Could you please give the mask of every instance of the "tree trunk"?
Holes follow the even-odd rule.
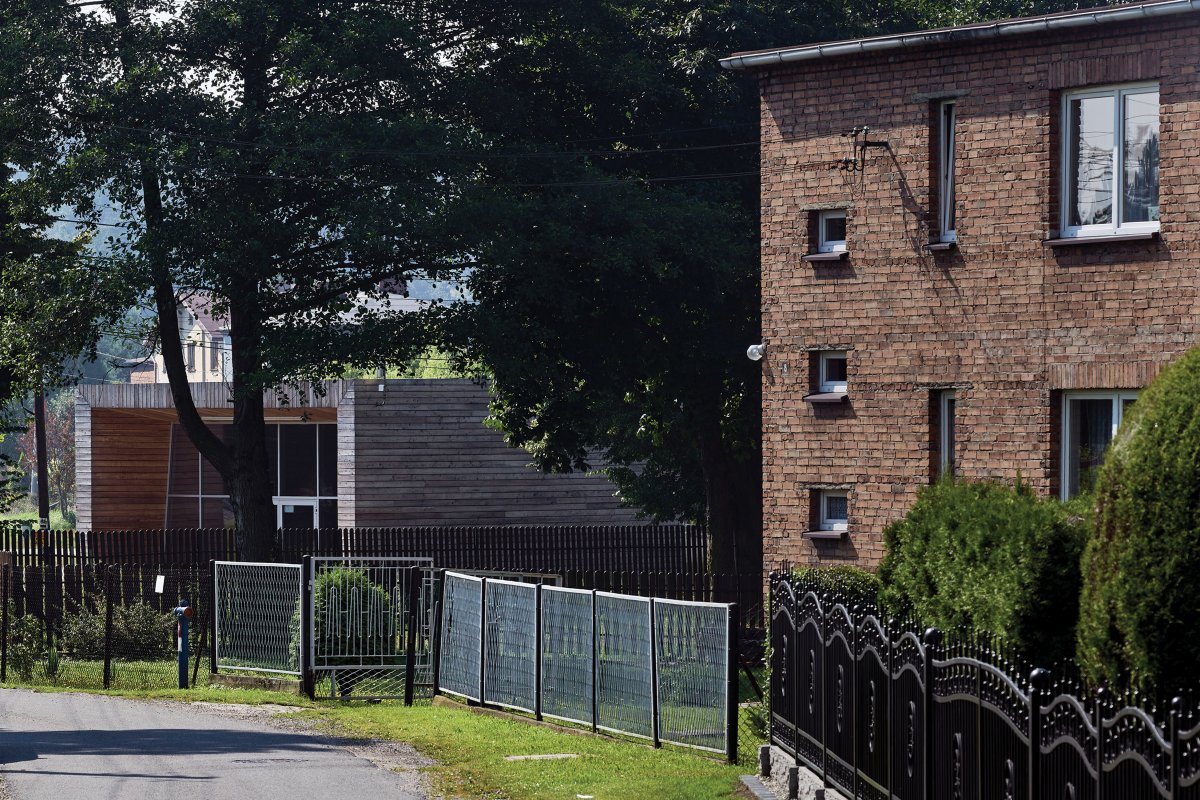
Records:
[[[762,542],[761,463],[759,458],[740,458],[731,452],[721,434],[719,417],[711,417],[697,424],[706,500],[706,525],[709,536],[709,568],[716,573],[737,575],[737,593],[733,598],[744,612],[761,604],[763,559]]]
[[[234,415],[233,420],[233,469],[224,479],[233,507],[238,536],[238,550],[243,559],[253,561],[275,561],[279,554],[276,509],[273,501],[269,459],[266,447],[266,431],[262,388],[246,378],[258,373],[262,366],[260,346],[262,334],[262,316],[257,285],[249,279],[233,289],[229,311]]]

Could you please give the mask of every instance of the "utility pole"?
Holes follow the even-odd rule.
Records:
[[[50,511],[46,426],[45,396],[43,387],[39,387],[35,400],[35,431],[37,470],[37,496],[39,523],[39,531],[48,531],[50,527],[49,522]]]

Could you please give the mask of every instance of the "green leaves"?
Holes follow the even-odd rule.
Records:
[[[1192,350],[1169,367],[1141,393],[1106,455],[1096,489],[1097,527],[1083,557],[1084,584],[1078,642],[1081,667],[1091,680],[1117,685],[1127,682],[1166,693],[1191,685],[1200,647],[1200,603],[1197,599],[1196,575],[1200,574],[1200,401],[1200,350]]]

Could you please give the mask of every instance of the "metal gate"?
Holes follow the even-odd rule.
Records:
[[[415,693],[429,691],[432,686],[432,603],[435,576],[431,558],[312,557],[310,563],[308,590],[308,648],[313,693],[341,699],[370,699],[403,698],[410,703]]]
[[[213,569],[214,613],[214,660],[216,669],[300,675],[302,571],[300,565],[216,561]]]

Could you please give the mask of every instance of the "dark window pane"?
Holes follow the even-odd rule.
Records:
[[[280,446],[280,496],[315,496],[317,487],[316,448],[316,425],[285,424],[279,426]],[[310,522],[306,527],[312,527]]]
[[[202,515],[201,527],[208,528],[232,528],[234,524],[231,502],[226,498],[219,498],[207,497],[202,500],[201,511]]]
[[[942,136],[941,140],[942,154],[942,184],[943,196],[941,200],[944,210],[943,219],[944,229],[941,233],[947,233],[955,229],[955,180],[954,176],[955,168],[954,156],[955,136],[955,104],[946,102],[942,107]]]
[[[170,529],[199,527],[199,514],[200,500],[196,497],[186,497],[168,496],[167,501],[166,527]]]
[[[320,528],[325,529],[329,529],[338,527],[337,504],[337,500],[320,500],[319,505]]]
[[[306,528],[310,529],[315,527],[315,515],[316,509],[314,505],[284,503],[282,506],[280,527],[285,529],[294,528]]]
[[[173,424],[171,430],[171,450],[168,487],[169,494],[186,495],[200,495],[200,456],[180,424]]]
[[[826,216],[824,219],[824,232],[823,241],[828,243],[833,242],[843,242],[846,238],[846,218],[843,214],[836,216]]]
[[[215,468],[205,459],[201,457],[201,493],[205,495],[225,495],[226,491],[223,480]],[[214,433],[225,442],[231,441],[231,425],[209,425]]]
[[[1109,399],[1070,399],[1068,412],[1070,424],[1068,435],[1068,495],[1072,496],[1090,490],[1093,486],[1105,452],[1112,438],[1113,412],[1113,402]]]
[[[848,519],[848,500],[847,496],[839,495],[826,495],[826,521],[843,520]]]
[[[269,474],[272,496],[280,494],[277,489],[279,485],[278,474],[278,432],[279,426],[274,424],[266,425],[266,444],[268,456],[269,468]]]
[[[1143,93],[1125,95],[1124,99],[1123,172],[1123,222],[1140,222],[1157,221],[1159,217],[1159,98],[1157,90]]]
[[[942,466],[943,471],[955,475],[956,449],[956,421],[955,417],[956,399],[951,397],[946,400],[944,409],[945,417],[943,421],[944,451],[944,462]]]
[[[824,360],[825,370],[824,381],[828,383],[843,383],[847,381],[847,359],[844,357],[829,357]]]
[[[323,424],[318,427],[319,494],[323,496],[337,496],[337,429],[336,425]]]
[[[1076,99],[1069,102],[1071,156],[1069,186],[1069,224],[1073,226],[1113,223],[1113,195],[1114,97],[1101,97]]]

